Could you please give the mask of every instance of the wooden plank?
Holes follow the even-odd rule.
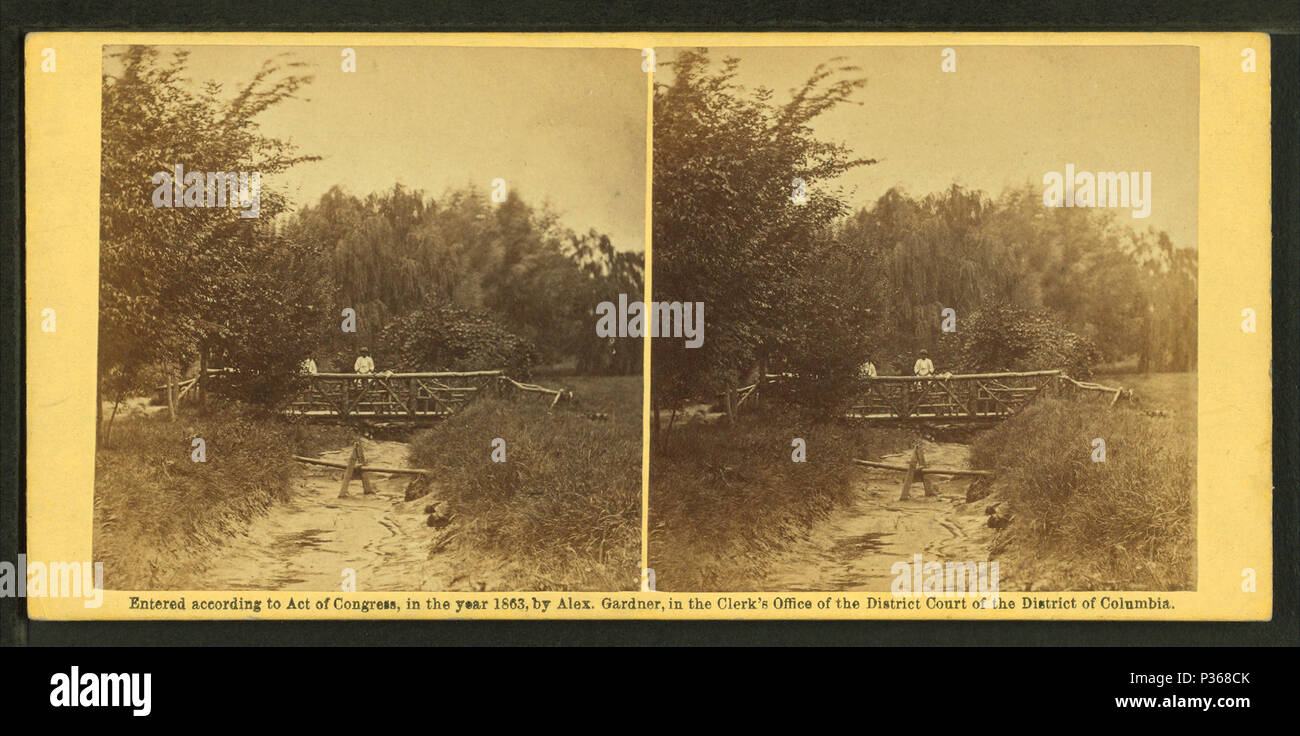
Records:
[[[995,389],[992,389],[982,383],[977,381],[977,385],[979,385],[981,390],[985,392],[987,398],[991,399],[1002,407],[1006,412],[1010,413],[1014,411],[1014,408],[1002,399],[1001,397],[994,393]]]
[[[1039,371],[988,373],[960,374],[953,374],[945,377],[933,376],[924,377],[912,376],[877,376],[872,382],[915,383],[924,380],[945,380],[949,381],[1002,379],[1007,378],[1024,378],[1048,376],[1056,376],[1061,374],[1061,370],[1041,370]]]
[[[183,386],[176,398],[176,401],[178,406],[186,396],[197,383],[197,379],[192,379],[179,385]]]
[[[380,466],[365,466],[357,469],[370,473],[376,473],[406,475],[428,475],[432,471],[419,469],[395,468]],[[292,456],[293,460],[302,463],[340,469],[345,469],[348,464],[340,462],[323,460],[298,456]]]
[[[948,468],[929,467],[916,469],[916,473],[923,474],[980,477],[994,477],[995,473],[988,471]],[[861,466],[898,471],[907,471],[910,466],[857,459],[853,459],[852,462]]]
[[[357,382],[357,395],[345,408],[345,415],[354,412],[361,413],[360,410],[363,403],[363,399],[367,399],[371,390],[371,383],[367,380],[363,379]],[[350,383],[345,383],[345,388],[350,392],[351,388]],[[367,405],[371,402],[366,401]]]

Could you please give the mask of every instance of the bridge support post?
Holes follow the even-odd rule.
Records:
[[[363,486],[363,495],[370,495],[375,493],[367,477],[362,469],[365,464],[365,456],[359,439],[354,445],[343,475],[342,483],[339,495],[340,498],[349,496],[348,489],[353,476],[354,472],[359,476]]]
[[[375,493],[370,481],[363,470],[366,460],[360,440],[355,443],[354,448],[357,464],[357,472],[362,482],[364,495],[371,495]]]
[[[934,482],[924,470],[928,464],[925,458],[923,448],[919,443],[914,449],[915,463],[921,471],[921,477],[924,488],[924,495],[927,497],[937,496],[938,494],[934,487]]]
[[[917,469],[917,459],[914,451],[913,456],[909,459],[908,466],[904,477],[901,494],[899,500],[904,501],[910,499],[910,491]]]
[[[353,452],[350,455],[343,473],[341,486],[339,496],[341,498],[348,496],[348,490],[354,471],[358,464],[357,458],[356,448],[354,444]]]

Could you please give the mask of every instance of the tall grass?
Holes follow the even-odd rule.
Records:
[[[853,484],[861,477],[850,459],[878,456],[907,448],[915,435],[906,430],[869,428],[860,424],[816,422],[794,417],[776,409],[741,415],[737,425],[695,423],[676,429],[651,459],[649,554],[658,589],[679,591],[758,590],[772,562],[793,543],[805,537],[811,525],[851,499]],[[798,437],[806,441],[807,462],[792,462],[792,439]]]
[[[559,378],[545,381],[546,385],[573,390],[578,402],[548,411],[546,398],[479,399],[457,415],[412,439],[412,463],[433,469],[437,498],[447,502],[460,527],[457,538],[471,549],[506,562],[506,587],[519,590],[624,590],[636,588],[640,573],[641,467],[641,377]],[[492,443],[498,437],[505,441],[506,463],[491,462]]]
[[[308,428],[233,403],[201,416],[185,413],[173,423],[159,415],[115,422],[110,440],[101,446],[96,455],[93,542],[95,559],[105,564],[105,585],[113,589],[167,589],[186,577],[187,566],[201,564],[202,551],[239,530],[250,519],[264,512],[272,502],[286,498],[291,490],[292,454],[311,454],[329,442],[345,443],[347,430]],[[194,438],[204,439],[207,460],[196,463],[192,458]]]
[[[1009,504],[1014,519],[994,540],[993,559],[1000,559],[1003,578],[1016,587],[1030,585],[1036,590],[1186,590],[1195,588],[1196,452],[1195,413],[1175,419],[1149,416],[1120,406],[1110,410],[1102,403],[1040,399],[1021,414],[978,436],[971,455],[975,466],[998,471],[994,491]],[[1105,462],[1092,462],[1094,438],[1105,440]]]

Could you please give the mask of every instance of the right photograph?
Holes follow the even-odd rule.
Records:
[[[1020,591],[1191,591],[1197,588],[1198,48],[1182,46],[954,46],[656,48],[653,144],[652,310],[657,338],[652,341],[648,561],[657,591],[891,591],[897,594]]]

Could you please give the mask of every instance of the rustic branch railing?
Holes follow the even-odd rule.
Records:
[[[881,376],[864,380],[865,391],[859,402],[850,407],[847,416],[858,419],[903,421],[912,420],[975,421],[1000,420],[1018,412],[1062,375],[1060,370],[928,376]]]
[[[985,422],[997,421],[1015,415],[1048,387],[1055,387],[1059,395],[1063,390],[1109,394],[1112,407],[1121,397],[1134,398],[1131,390],[1074,380],[1059,370],[1039,370],[1035,371],[964,374],[942,374],[930,376],[879,376],[863,379],[864,391],[844,415],[848,418],[878,421]],[[758,383],[717,394],[724,411],[733,417],[741,405],[758,391]],[[765,383],[769,385],[792,376],[788,374],[767,374]]]
[[[486,394],[505,396],[515,392],[540,394],[550,398],[549,408],[553,408],[562,400],[573,398],[572,392],[516,381],[499,370],[482,371],[355,374],[351,373],[320,373],[301,376],[305,384],[288,407],[291,414],[317,418],[358,419],[383,422],[412,422],[442,418],[454,414],[475,398]]]
[[[1080,391],[1088,391],[1111,394],[1109,405],[1113,406],[1122,397],[1127,397],[1131,402],[1133,398],[1133,390],[1107,386],[1091,382],[1076,381],[1067,375],[1062,374],[1059,378],[1058,388],[1072,387]]]
[[[553,397],[551,402],[548,408],[554,408],[562,398],[572,399],[572,392],[556,389],[551,389],[534,384],[524,383],[514,380],[508,377],[503,376],[502,380],[507,386],[519,391],[534,393],[539,393]]]
[[[449,416],[477,395],[497,388],[504,375],[502,371],[471,371],[465,372],[380,373],[370,374],[338,373],[320,373],[303,376],[305,386],[290,405],[289,413],[309,417],[328,417],[399,421],[412,421]]]

